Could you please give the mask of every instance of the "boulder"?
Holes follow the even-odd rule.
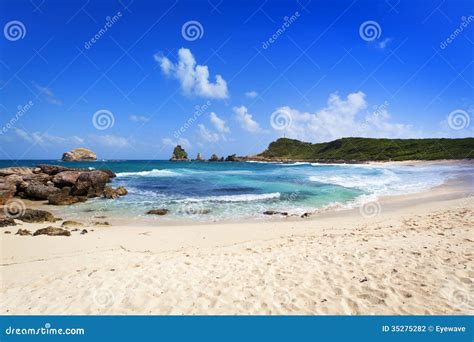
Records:
[[[85,196],[73,196],[68,193],[64,192],[61,191],[61,192],[51,195],[48,198],[48,204],[55,205],[71,205],[73,204],[87,201],[87,197]]]
[[[279,215],[288,216],[288,213],[286,212],[282,212],[270,210],[268,210],[263,212],[264,215]]]
[[[172,156],[170,159],[172,161],[187,161],[188,159],[188,155],[186,151],[179,145],[178,145],[174,148]]]
[[[26,209],[17,219],[22,221],[24,222],[33,223],[50,222],[54,222],[57,220],[52,213],[49,212],[44,210],[32,209]]]
[[[36,166],[40,169],[40,172],[50,175],[54,175],[65,171],[77,171],[81,169],[75,169],[62,166],[53,165],[45,164],[41,164]],[[88,171],[84,169],[83,171]]]
[[[48,199],[49,196],[60,193],[61,191],[60,189],[53,186],[45,185],[40,183],[34,182],[33,182],[29,184],[28,185],[24,191],[23,196],[25,198],[36,200],[44,200]]]
[[[150,210],[145,214],[152,215],[158,215],[162,216],[167,214],[169,211],[169,209],[162,208],[160,209],[156,209]]]
[[[26,229],[19,229],[15,235],[19,235],[23,236],[32,235],[30,231]]]
[[[106,186],[104,190],[104,197],[110,199],[115,199],[121,196],[128,194],[128,191],[122,186],[120,186],[115,189],[111,188],[113,187]]]
[[[57,187],[71,186],[75,185],[76,182],[82,172],[83,171],[65,171],[58,173],[53,177],[52,181]]]
[[[5,204],[11,199],[12,199],[15,194],[17,189],[16,184],[14,180],[9,179],[9,177],[0,177],[0,205],[4,205]]]
[[[109,180],[109,175],[103,171],[97,170],[93,170],[93,171],[81,173],[72,189],[71,194],[75,196],[98,197],[103,195],[106,184]]]
[[[13,218],[7,217],[0,217],[0,227],[15,226],[16,224]]]
[[[108,178],[115,178],[116,176],[116,174],[112,171],[108,169],[99,169],[99,171],[101,171],[105,173],[110,177]]]
[[[0,176],[18,175],[26,175],[33,174],[33,170],[32,168],[24,167],[10,167],[8,168],[0,168]]]
[[[219,161],[219,158],[216,154],[212,154],[209,160],[210,161]]]
[[[43,228],[36,230],[33,234],[33,236],[43,235],[54,236],[70,236],[71,234],[69,231],[61,228],[57,228],[50,226],[49,227]]]
[[[196,159],[196,161],[203,161],[204,159],[201,153],[198,153]]]
[[[77,148],[73,150],[63,154],[62,159],[64,161],[95,161],[97,158],[96,154],[90,150],[85,148]]]
[[[79,222],[71,220],[67,220],[63,222],[61,226],[64,227],[74,227],[83,226],[83,224]]]

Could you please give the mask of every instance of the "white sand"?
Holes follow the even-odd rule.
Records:
[[[36,229],[50,224],[25,224],[15,227],[0,228],[1,266],[0,314],[470,314],[474,313],[474,225],[472,183],[470,179],[434,189],[422,194],[382,199],[380,203],[381,213],[371,218],[362,216],[358,210],[320,214],[307,219],[245,223],[196,225],[192,226],[138,226],[133,224],[108,227],[87,227],[89,233],[85,235],[73,232],[71,237],[27,236],[12,235],[18,228]]]

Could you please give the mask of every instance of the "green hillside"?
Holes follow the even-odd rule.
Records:
[[[463,159],[474,158],[474,138],[450,139],[385,139],[363,138],[344,138],[325,143],[312,144],[293,139],[281,138],[269,144],[269,148],[257,156],[270,159],[308,160],[343,161],[383,161],[392,160],[396,161],[409,160]]]

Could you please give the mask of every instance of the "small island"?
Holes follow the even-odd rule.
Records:
[[[65,152],[62,157],[63,162],[64,161],[96,161],[97,157],[95,153],[90,150],[86,148],[77,148],[67,152]]]

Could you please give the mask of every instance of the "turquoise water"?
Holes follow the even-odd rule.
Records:
[[[465,167],[457,166],[416,166],[333,165],[306,163],[280,164],[282,163],[222,162],[117,161],[105,161],[73,163],[46,161],[51,164],[97,169],[106,168],[115,172],[118,176],[112,181],[112,186],[124,185],[129,191],[128,195],[116,200],[94,199],[87,202],[63,208],[66,213],[90,212],[99,210],[108,216],[119,217],[124,216],[151,217],[145,214],[148,209],[165,208],[170,210],[169,215],[154,218],[160,220],[190,219],[195,220],[233,220],[262,217],[265,210],[284,211],[294,215],[332,207],[343,208],[356,206],[366,201],[375,200],[378,196],[408,193],[422,191],[441,184],[448,178],[459,172],[466,171]],[[19,161],[17,165],[32,166],[45,161]],[[0,161],[0,167],[11,166],[12,162]]]

